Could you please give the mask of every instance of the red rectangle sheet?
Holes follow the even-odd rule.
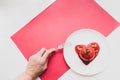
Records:
[[[11,37],[26,59],[28,60],[29,57],[37,52],[43,47],[47,48],[56,47],[60,44],[63,43],[70,34],[75,31],[82,28],[87,28],[94,29],[100,32],[106,36],[110,33],[117,27],[118,27],[119,23],[116,21],[106,12],[96,3],[92,0],[56,0],[53,4],[44,11],[41,13],[30,22],[26,25],[20,30]],[[46,71],[41,77],[42,80],[56,80],[69,69],[69,68],[65,62],[64,59],[62,52],[63,51],[60,51],[54,55],[50,60],[48,65],[48,69]]]

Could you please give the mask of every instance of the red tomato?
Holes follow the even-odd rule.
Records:
[[[84,61],[92,61],[97,55],[100,49],[99,45],[95,42],[93,42],[87,45],[87,46],[82,44],[80,45],[76,45],[75,48],[76,53],[77,53],[81,60],[82,59]]]
[[[95,55],[94,49],[91,48],[93,47],[88,47],[84,45],[77,45],[75,48],[75,50],[78,55],[82,60],[87,61],[92,61],[90,60],[94,59]]]
[[[84,53],[84,51],[86,48],[86,46],[84,45],[76,45],[75,48],[76,53],[79,55],[82,53]]]
[[[97,44],[99,43],[93,42],[89,44],[88,43],[88,47],[92,47],[94,50],[96,55],[97,55],[100,49],[99,45]]]

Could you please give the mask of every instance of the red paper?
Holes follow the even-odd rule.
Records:
[[[75,31],[82,28],[87,28],[94,29],[100,32],[106,36],[110,33],[117,27],[118,27],[119,23],[116,21],[107,13],[96,3],[92,0],[56,0],[56,2],[54,3],[48,8],[43,12],[40,14],[29,23],[11,37],[26,59],[27,59],[32,55],[39,51],[42,47],[49,48],[56,47],[60,44],[63,43],[70,34]],[[42,80],[56,80],[69,69],[69,68],[65,62],[63,56],[62,52],[59,52],[52,56],[52,57],[50,61],[49,60],[48,68],[46,71],[41,77]]]

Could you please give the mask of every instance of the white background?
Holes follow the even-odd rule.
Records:
[[[20,74],[26,67],[27,63],[26,59],[25,59],[19,50],[10,38],[10,36],[14,34],[16,32],[32,19],[42,11],[55,0],[0,0],[0,80],[15,80],[16,76]]]
[[[120,0],[94,0],[103,8],[114,18],[119,22],[120,22]]]
[[[14,80],[16,77],[18,75],[24,70],[27,64],[27,62],[25,58],[23,56],[19,50],[15,45],[10,38],[11,34],[12,35],[22,27],[26,24],[37,15],[45,8],[55,0],[0,0],[0,79],[3,80]],[[113,54],[111,59],[114,59],[112,60],[111,61],[112,65],[110,67],[106,72],[99,76],[99,79],[96,78],[98,77],[90,78],[88,79],[91,80],[109,80],[107,79],[112,80],[117,79],[115,80],[120,80],[119,74],[120,74],[120,65],[119,61],[120,61],[119,55],[120,57],[120,52],[118,52],[120,47],[120,38],[119,36],[120,32],[120,28],[119,28],[115,30],[113,34],[109,36],[110,43],[112,43],[111,45],[113,46],[115,55]],[[96,0],[97,2],[98,3],[106,10],[117,20],[120,22],[120,9],[119,11],[120,5],[120,0]],[[79,77],[71,72],[68,72],[70,73],[61,77],[62,80],[68,80],[68,79],[68,75],[70,79],[75,80],[80,78],[81,80],[85,80],[88,78]],[[65,79],[66,77],[67,79]]]

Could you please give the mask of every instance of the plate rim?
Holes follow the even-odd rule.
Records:
[[[77,30],[71,33],[67,38],[65,42],[66,45],[68,39],[73,35],[78,32],[84,31],[88,31],[91,32],[91,31],[96,33],[103,37],[106,43],[107,41],[107,40],[105,36],[103,34],[96,30],[92,29],[81,29]],[[63,52],[64,54],[64,58],[67,65],[75,72],[81,75],[86,75],[84,76],[88,75],[87,76],[91,75],[95,75],[102,72],[102,70],[98,72],[89,74],[82,73],[78,72],[71,67],[66,59],[65,54],[65,47]],[[108,44],[107,42],[106,44]],[[109,52],[109,51],[108,50],[108,52]]]

